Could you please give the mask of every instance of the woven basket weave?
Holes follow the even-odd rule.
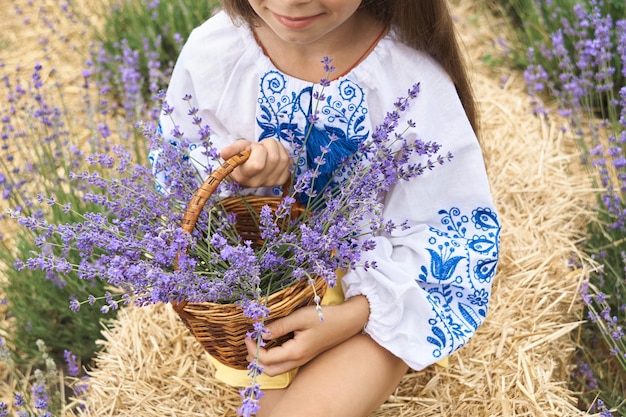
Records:
[[[234,304],[222,304],[209,302],[197,303],[179,301],[171,303],[185,325],[207,352],[220,362],[235,369],[247,369],[248,364],[245,343],[246,333],[252,329],[253,321],[243,315],[242,309]],[[263,243],[257,226],[258,220],[253,213],[258,213],[266,204],[275,211],[282,200],[282,197],[268,197],[250,196],[223,199],[221,203],[225,210],[237,214],[236,230],[244,240],[251,240],[255,246]],[[321,297],[327,288],[323,279],[316,279],[315,292],[307,281],[302,281],[268,296],[267,305],[270,309],[270,316],[266,323],[289,314],[299,308],[313,304],[316,293]],[[220,183],[233,169],[247,160],[249,156],[249,150],[236,155],[225,162],[209,176],[196,192],[190,201],[183,217],[182,228],[190,233],[193,231],[199,216],[208,200]],[[266,348],[282,344],[290,335],[275,340],[267,341]],[[295,209],[297,215],[299,209]]]

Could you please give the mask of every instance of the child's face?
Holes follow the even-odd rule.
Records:
[[[362,0],[248,0],[250,5],[262,21],[279,37],[288,42],[303,44],[314,42],[329,34],[335,33],[337,29],[348,27],[347,23],[351,22]]]

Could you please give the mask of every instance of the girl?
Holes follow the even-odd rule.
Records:
[[[477,122],[473,98],[455,38],[453,23],[445,0],[222,0],[223,10],[192,32],[178,60],[166,96],[175,113],[160,120],[163,133],[181,132],[188,138],[198,137],[197,128],[187,115],[190,105],[212,130],[212,140],[224,159],[249,148],[252,157],[231,175],[255,194],[279,194],[291,171],[290,145],[302,136],[318,82],[328,74],[319,61],[330,56],[334,67],[316,127],[323,135],[335,134],[328,160],[338,160],[373,132],[397,97],[404,96],[409,87],[420,82],[420,92],[405,116],[417,125],[408,135],[434,141],[453,154],[454,160],[415,180],[398,184],[385,197],[385,215],[392,219],[409,219],[410,229],[376,237],[376,249],[365,254],[366,260],[375,261],[378,268],[349,270],[341,279],[341,286],[326,296],[323,323],[312,308],[304,308],[268,326],[271,338],[294,332],[294,338],[280,347],[259,351],[259,363],[264,366],[263,395],[259,416],[368,416],[393,392],[408,369],[420,370],[443,359],[467,342],[484,320],[499,252],[499,223],[493,207],[481,152],[475,133]],[[217,377],[233,385],[246,386],[240,375],[218,364]],[[192,160],[201,161],[204,155],[200,146],[191,150]],[[257,347],[251,340],[247,345],[252,360]],[[329,163],[328,175],[340,180]],[[299,161],[299,168],[306,169],[306,162]]]

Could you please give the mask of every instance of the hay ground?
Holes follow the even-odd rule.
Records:
[[[579,166],[575,147],[556,121],[539,120],[531,115],[522,77],[518,72],[487,66],[480,59],[491,52],[506,29],[500,22],[488,17],[468,0],[461,0],[454,10],[467,53],[482,117],[481,139],[495,199],[502,222],[501,259],[488,318],[473,339],[451,358],[449,369],[434,367],[418,373],[408,373],[394,395],[373,415],[377,417],[406,416],[536,416],[557,417],[586,415],[575,408],[575,400],[567,385],[574,345],[572,334],[577,330],[579,309],[576,292],[583,273],[569,269],[569,262],[590,214],[586,209],[593,193]],[[128,308],[121,312],[112,330],[103,331],[102,350],[90,374],[91,392],[85,404],[92,416],[234,416],[239,403],[237,391],[221,385],[212,378],[211,366],[200,348],[168,306],[153,306],[144,308]],[[16,41],[9,39],[11,56],[20,57],[20,49],[28,47],[20,27],[11,27],[11,19],[3,19],[0,34],[13,29]],[[10,11],[10,0],[0,0],[0,8]]]

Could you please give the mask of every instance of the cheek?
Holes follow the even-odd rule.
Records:
[[[361,0],[329,0],[325,2],[327,8],[334,11],[339,14],[345,18],[352,16],[359,8],[362,2]]]
[[[261,0],[247,0],[248,3],[253,14],[262,18],[263,20],[263,3],[265,3]]]
[[[262,0],[247,0],[247,2],[252,9],[256,12],[260,7],[262,2]]]

